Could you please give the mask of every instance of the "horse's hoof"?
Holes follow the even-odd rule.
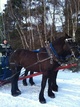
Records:
[[[29,85],[25,82],[23,82],[23,85],[25,86]]]
[[[36,84],[34,83],[34,81],[32,84],[31,82],[31,86]]]
[[[38,101],[42,104],[45,104],[46,102],[46,100]]]
[[[21,94],[21,91],[18,89],[15,91],[20,94]]]
[[[29,80],[29,82],[31,85],[35,85],[34,81]]]
[[[56,92],[58,92],[58,85],[54,86],[56,87],[52,87],[52,90]]]
[[[17,96],[21,94],[22,93],[15,93],[11,95],[15,97]]]
[[[55,98],[55,95],[50,95],[52,96],[48,96],[51,98]]]
[[[51,98],[55,98],[55,95],[56,94],[52,93],[47,95]]]
[[[21,93],[20,89],[19,91],[18,89],[15,93],[11,93],[13,94],[11,95],[15,97],[20,95]]]
[[[53,91],[58,92],[58,88],[52,88]]]

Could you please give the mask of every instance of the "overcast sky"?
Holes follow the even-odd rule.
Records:
[[[7,0],[0,0],[0,11],[1,13],[4,8],[4,4],[6,4]]]

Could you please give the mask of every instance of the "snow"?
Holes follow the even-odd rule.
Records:
[[[41,104],[38,99],[38,96],[40,91],[40,87],[41,79],[42,75],[41,75],[34,77],[34,80],[36,84],[37,85],[31,86],[28,81],[28,86],[23,86],[22,81],[19,81],[19,89],[21,90],[22,94],[19,96],[15,97],[11,96],[11,91],[10,93],[11,88],[11,84],[10,83],[5,85],[1,87],[0,88],[0,107],[80,107],[80,72],[74,73],[73,73],[70,71],[66,69],[67,70],[59,70],[58,76],[57,79],[57,83],[59,87],[59,91],[58,92],[54,92],[56,97],[55,98],[51,98],[47,96],[47,86],[46,84],[45,92],[45,96],[47,103],[45,104]]]
[[[0,12],[3,12],[4,7],[5,9],[5,5],[7,2],[7,0],[0,0]]]

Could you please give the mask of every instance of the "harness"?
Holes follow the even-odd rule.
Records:
[[[53,45],[52,47],[51,44],[52,43],[46,42],[46,46],[45,47],[49,57],[50,57],[50,64],[53,64],[53,61],[55,61],[60,64],[62,63],[59,61],[57,55],[56,57],[57,54],[55,50],[53,52],[54,47],[53,49]]]
[[[26,67],[26,69],[30,68],[31,67],[37,65],[35,64],[39,64],[39,69],[41,72],[41,63],[45,61],[50,60],[50,64],[53,64],[53,61],[56,61],[60,66],[61,64],[61,62],[59,60],[60,57],[58,55],[55,49],[52,45],[52,43],[46,43],[45,47],[48,55],[49,57],[46,58],[42,60],[40,60],[39,55],[40,50],[35,51],[37,50],[32,50],[36,53],[37,57],[37,62],[33,63],[33,64]],[[20,73],[18,72],[15,73],[15,74],[10,77],[5,79],[6,80],[8,80],[15,76],[17,73]],[[11,62],[13,63],[9,63],[15,66],[16,68],[17,66],[15,62]],[[17,65],[20,66],[22,65]],[[44,52],[43,51],[43,53],[44,53]]]
[[[33,50],[33,53],[34,51],[37,55],[37,62],[36,62],[33,64],[27,67],[26,69],[31,67],[37,64],[39,64],[40,71],[41,71],[41,67],[40,63],[50,59],[50,64],[53,64],[53,61],[55,61],[59,64],[61,65],[61,61],[60,63],[59,59],[63,58],[59,56],[55,49],[52,45],[52,43],[46,42],[45,45],[46,43],[45,47],[49,57],[42,60],[40,60],[39,55],[40,49],[36,50]],[[15,65],[17,63],[11,62],[13,63],[9,63]],[[44,53],[46,52],[42,52],[40,53]],[[68,57],[69,57],[69,56],[68,55]]]
[[[58,59],[64,60],[64,57],[58,55],[58,54],[55,49],[52,45],[52,43],[50,43],[50,46],[54,54],[58,60],[60,60]],[[68,46],[71,48],[71,52],[72,54],[65,57],[67,59],[71,57],[71,56],[75,57],[75,55],[73,51],[71,46]],[[67,41],[66,41],[67,43],[69,42]]]
[[[33,64],[28,66],[26,69],[36,65],[37,64],[39,64],[39,69],[41,72],[41,63],[47,60],[50,60],[50,64],[53,64],[53,61],[56,61],[59,65],[63,64],[59,61],[60,57],[60,55],[59,57],[56,51],[52,45],[52,43],[50,43],[46,42],[45,48],[46,48],[47,53],[49,57],[42,60],[40,60],[39,55],[40,50],[39,49],[37,50],[33,50],[33,52],[35,52],[37,56],[37,62],[36,62]],[[11,64],[16,65],[16,63],[12,63],[14,62],[10,63]],[[42,52],[40,53],[44,53],[46,52]],[[20,66],[20,65],[19,64],[19,66]]]
[[[50,46],[52,50],[53,51],[55,56],[58,58],[59,58],[59,57],[55,49],[52,45],[52,43],[50,43]]]

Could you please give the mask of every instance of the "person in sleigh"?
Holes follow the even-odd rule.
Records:
[[[11,76],[11,72],[9,68],[9,59],[10,55],[12,52],[13,51],[11,46],[8,42],[7,39],[3,39],[2,43],[0,45],[0,53],[2,53],[1,61],[2,73],[3,74],[2,79],[3,80],[8,77]]]

